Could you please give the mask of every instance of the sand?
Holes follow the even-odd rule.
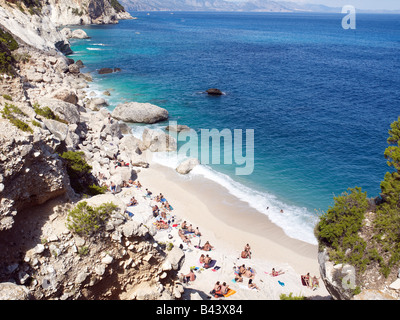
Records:
[[[283,230],[271,222],[266,215],[261,214],[247,204],[231,195],[228,190],[214,182],[203,177],[189,174],[184,176],[179,174],[173,169],[152,163],[148,169],[139,169],[138,178],[143,187],[141,191],[135,188],[136,199],[141,203],[145,200],[149,216],[151,212],[151,205],[156,203],[143,198],[146,187],[155,195],[162,194],[174,208],[171,212],[179,222],[186,221],[194,227],[198,227],[202,235],[191,239],[191,245],[184,245],[185,259],[181,272],[187,275],[191,267],[197,267],[196,273],[196,280],[186,285],[183,299],[210,299],[210,292],[213,288],[216,281],[226,282],[236,293],[229,297],[219,299],[242,300],[274,300],[279,299],[281,294],[311,297],[315,299],[330,299],[329,295],[321,280],[319,289],[313,290],[302,285],[300,276],[309,272],[311,276],[315,275],[320,278],[317,256],[317,246],[288,237]],[[260,289],[248,289],[248,278],[244,278],[243,283],[235,283],[233,268],[242,264],[255,270],[256,274],[253,281]],[[158,241],[170,242],[178,246],[183,243],[178,235],[178,227],[171,230],[158,232],[155,237]],[[201,254],[209,254],[219,268],[218,270],[204,269],[198,260]],[[247,243],[251,246],[252,259],[240,259],[240,253]],[[214,248],[209,253],[194,247],[199,244],[203,245],[208,240]],[[269,274],[273,268],[281,270],[285,273],[274,278]],[[126,199],[130,198],[128,193]]]

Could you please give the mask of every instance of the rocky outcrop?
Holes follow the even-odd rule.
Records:
[[[155,105],[148,103],[129,102],[129,103],[120,104],[114,109],[112,113],[112,117],[126,122],[137,123],[144,123],[151,124],[162,121],[167,120],[169,115],[167,110],[159,107]]]
[[[65,1],[51,0],[47,1],[46,4],[36,7],[34,11],[21,3],[17,5],[4,0],[0,0],[0,24],[10,31],[17,37],[26,43],[36,48],[43,50],[58,50],[65,54],[72,54],[68,38],[65,33],[58,31],[57,27],[67,25],[100,24],[117,24],[119,20],[132,18],[129,13],[119,7],[116,9],[112,3],[117,2],[106,0],[63,0]],[[79,30],[71,31],[71,37],[76,38],[86,38],[87,36]]]
[[[18,211],[30,206],[41,204],[66,192],[69,184],[68,177],[61,161],[58,157],[45,141],[51,137],[42,135],[37,130],[33,135],[25,134],[12,125],[6,120],[0,119],[0,196],[1,200],[0,207],[0,231],[10,229],[14,222],[14,217]]]
[[[49,4],[45,10],[45,14],[49,16],[51,20],[56,26],[69,25],[105,24],[114,24],[123,19],[130,19],[132,18],[129,13],[125,12],[125,10],[116,10],[109,0],[65,0],[61,2],[56,0],[48,0]]]
[[[326,288],[334,300],[398,300],[400,297],[400,277],[394,281],[391,279],[386,279],[380,274],[378,269],[373,271],[371,276],[365,273],[360,276],[356,272],[355,268],[349,264],[336,264],[330,260],[327,248],[318,253],[318,260],[320,267],[320,274]]]

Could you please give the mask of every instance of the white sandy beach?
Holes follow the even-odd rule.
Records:
[[[190,267],[197,267],[196,280],[186,286],[183,299],[195,299],[200,297],[206,300],[216,281],[226,282],[236,293],[229,297],[219,299],[248,300],[274,300],[279,299],[280,294],[312,297],[316,299],[329,299],[329,294],[320,280],[320,288],[313,291],[301,284],[300,276],[309,272],[311,276],[315,275],[320,278],[316,246],[290,238],[278,227],[269,221],[268,217],[258,212],[247,204],[237,199],[221,186],[214,182],[198,176],[181,176],[175,170],[154,163],[147,169],[141,169],[138,175],[138,180],[143,186],[141,190],[134,188],[125,188],[120,195],[127,201],[134,194],[140,206],[146,206],[147,214],[151,215],[151,205],[157,203],[143,197],[146,187],[155,195],[162,193],[174,209],[170,212],[176,219],[175,223],[186,221],[194,227],[198,227],[203,236],[192,238],[190,247],[184,246],[185,256],[185,261],[181,271],[185,274],[189,273]],[[253,281],[259,288],[259,290],[247,288],[248,278],[244,278],[243,283],[235,283],[233,268],[243,264],[256,270],[256,275]],[[159,231],[155,236],[156,240],[163,242],[171,242],[178,247],[182,242],[178,235],[178,227],[168,231]],[[218,270],[204,269],[199,262],[200,254],[209,254],[219,268]],[[241,252],[247,243],[251,246],[252,258],[248,259],[239,258]],[[202,246],[208,240],[214,248],[211,252],[206,252],[194,247],[200,242]],[[284,271],[284,274],[274,277],[268,274],[273,268]],[[131,213],[140,212],[133,207]],[[168,234],[172,234],[172,239],[168,239]]]

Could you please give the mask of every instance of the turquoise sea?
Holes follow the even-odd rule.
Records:
[[[86,66],[81,72],[92,72],[94,79],[90,89],[101,95],[104,90],[110,90],[112,96],[106,97],[111,111],[119,103],[128,101],[149,102],[167,109],[171,120],[190,126],[198,132],[202,129],[254,129],[254,172],[249,176],[235,176],[236,164],[203,166],[194,170],[193,174],[201,174],[225,186],[230,192],[259,210],[284,229],[289,236],[315,244],[313,227],[319,213],[326,211],[333,202],[333,196],[338,195],[350,187],[359,186],[371,197],[379,196],[380,182],[388,168],[383,154],[390,124],[400,116],[400,15],[358,14],[356,30],[343,30],[341,22],[344,15],[332,14],[157,12],[132,12],[136,20],[121,21],[116,25],[83,27],[92,39],[72,41],[73,59],[82,59]],[[122,72],[98,76],[96,70],[104,67],[121,67]],[[203,92],[212,86],[220,89],[226,94],[217,98],[208,96]],[[174,168],[177,162],[160,154],[156,160]],[[133,133],[139,136],[144,126],[133,126]],[[165,127],[167,122],[152,127]]]

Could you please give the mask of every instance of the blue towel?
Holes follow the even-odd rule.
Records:
[[[277,282],[283,287],[285,284],[283,282],[279,281]]]

